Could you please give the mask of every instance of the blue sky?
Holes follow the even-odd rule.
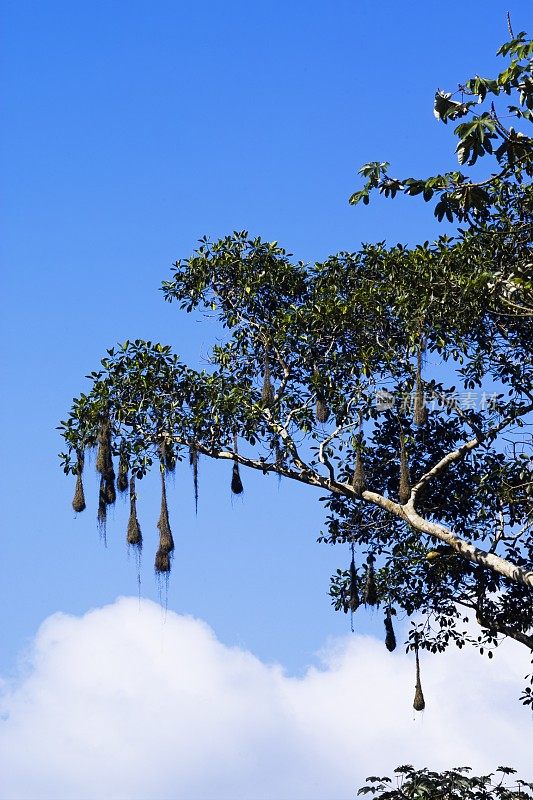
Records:
[[[452,88],[475,72],[490,74],[498,67],[494,54],[507,35],[504,11],[511,10],[515,31],[531,28],[531,3],[417,2],[198,2],[2,2],[2,316],[1,327],[3,390],[2,558],[0,563],[1,673],[8,676],[42,620],[55,611],[78,614],[136,592],[136,571],[124,545],[125,511],[119,506],[109,523],[107,550],[99,540],[95,520],[95,485],[87,512],[75,519],[70,507],[73,483],[62,475],[56,455],[62,444],[55,427],[107,348],[129,337],[171,343],[185,360],[198,365],[217,335],[215,327],[163,303],[158,287],[177,258],[188,255],[201,235],[219,236],[240,228],[279,242],[299,258],[310,261],[378,239],[411,243],[434,237],[439,229],[429,208],[419,201],[375,202],[367,208],[349,208],[347,198],[358,185],[357,169],[365,160],[388,159],[399,174],[427,175],[454,165],[451,131],[433,120],[432,99],[436,88]],[[326,595],[330,572],[347,563],[347,552],[315,544],[323,513],[312,490],[246,474],[244,500],[231,501],[228,465],[201,464],[199,518],[194,517],[191,477],[185,468],[178,472],[170,503],[177,548],[168,594],[168,608],[207,620],[223,643],[249,649],[265,662],[278,661],[291,673],[301,674],[327,637],[347,633],[348,620],[332,612]],[[139,513],[146,539],[156,541],[157,489],[152,481],[143,490]],[[142,569],[142,595],[158,599],[149,543]],[[382,618],[357,620],[360,630],[381,633]]]

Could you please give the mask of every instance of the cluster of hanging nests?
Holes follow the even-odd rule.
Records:
[[[371,553],[367,558],[366,572],[361,595],[358,588],[358,582],[354,556],[354,549],[352,544],[352,555],[349,570],[348,592],[346,596],[343,589],[341,595],[345,611],[353,615],[362,603],[369,606],[375,607],[380,604],[376,583],[375,570],[375,558]],[[418,636],[416,634],[414,642],[416,669],[415,693],[413,707],[416,711],[422,711],[426,706],[421,684]],[[389,605],[385,609],[384,621],[385,633],[385,644],[388,651],[392,652],[396,649],[397,643],[392,618],[396,613],[393,607]]]
[[[98,434],[98,447],[95,468],[100,477],[97,520],[100,527],[105,533],[108,507],[115,503],[117,495],[116,490],[123,494],[129,489],[130,510],[126,538],[129,546],[142,550],[143,539],[137,513],[137,499],[135,473],[130,474],[127,454],[124,448],[120,449],[118,471],[118,476],[115,475],[112,451],[112,429],[109,419],[103,419]],[[171,445],[164,441],[160,446],[161,502],[160,514],[157,526],[159,533],[159,544],[155,557],[154,570],[159,574],[169,574],[171,567],[171,559],[175,546],[170,525],[166,492],[166,473],[173,472],[176,465],[176,459]],[[85,510],[86,503],[82,476],[85,462],[84,450],[77,450],[76,483],[72,506],[75,512],[79,513]],[[195,502],[197,507],[198,499],[198,452],[195,446],[190,447],[190,462],[193,472]],[[232,492],[238,495],[244,491],[238,465],[236,461],[233,465],[231,485]]]
[[[99,428],[96,470],[100,476],[98,511],[97,517],[99,525],[105,530],[108,507],[116,502],[116,489],[123,494],[129,487],[130,513],[127,526],[127,544],[141,551],[143,539],[136,506],[135,474],[130,474],[126,450],[120,449],[118,477],[115,476],[112,453],[112,431],[109,419],[104,419]],[[156,553],[154,566],[157,574],[166,574],[170,572],[174,542],[170,526],[166,493],[165,474],[174,470],[177,461],[170,445],[163,441],[160,447],[161,499],[160,515],[157,525],[159,533],[159,546]],[[403,432],[399,432],[400,467],[398,496],[402,504],[407,503],[411,492],[409,470]],[[421,370],[423,346],[418,349],[414,415],[415,424],[424,425],[427,419]],[[356,496],[360,497],[365,489],[365,478],[362,456],[363,445],[362,432],[362,416],[356,441],[356,456],[352,484]],[[82,476],[84,467],[84,450],[77,450],[76,485],[72,505],[75,512],[82,512],[86,507]],[[371,554],[367,560],[367,569],[362,602],[375,607],[379,602],[375,579],[374,558]],[[261,394],[262,403],[267,407],[273,404],[274,395],[269,364],[269,352],[266,346],[264,357],[263,383]],[[353,613],[360,604],[357,586],[357,578],[352,547],[349,589],[346,608]],[[416,677],[414,709],[420,711],[426,707],[421,685],[418,640],[415,639]],[[393,608],[387,607],[384,618],[386,647],[391,653],[396,647],[396,639],[392,622]],[[198,452],[194,445],[190,448],[189,460],[193,471],[195,503],[198,506]],[[324,424],[329,419],[330,410],[323,396],[319,393],[317,397],[315,415],[318,422]],[[237,459],[232,466],[231,491],[238,496],[244,491]],[[234,453],[238,454],[236,433],[234,439]]]

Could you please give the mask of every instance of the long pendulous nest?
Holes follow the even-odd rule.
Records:
[[[373,606],[377,605],[379,601],[375,577],[374,556],[370,555],[367,560],[367,570],[364,591],[364,602],[368,605]]]
[[[174,542],[169,522],[168,508],[167,504],[165,478],[164,469],[161,469],[161,507],[160,516],[157,525],[159,532],[159,550],[169,554],[173,552],[174,548]]]
[[[137,515],[136,500],[135,476],[132,474],[129,484],[130,494],[130,513],[127,528],[127,541],[128,545],[142,549],[142,534]]]
[[[393,652],[396,648],[396,639],[391,615],[391,611],[388,607],[385,613],[384,623],[386,634],[385,639],[385,643],[386,647],[389,652]]]
[[[398,494],[400,502],[402,505],[408,502],[411,492],[409,469],[403,434],[400,434],[400,460],[399,483],[399,487]]]
[[[413,702],[413,707],[415,711],[423,711],[425,708],[425,701],[422,689],[420,675],[420,668],[419,653],[418,642],[415,647],[416,671],[416,677],[414,701]]]

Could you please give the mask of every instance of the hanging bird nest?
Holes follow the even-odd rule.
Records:
[[[159,520],[157,524],[160,536],[160,543],[159,550],[166,552],[168,554],[172,553],[174,549],[174,543],[169,521],[166,492],[164,468],[162,464],[161,473],[161,508]]]
[[[231,490],[233,494],[237,495],[242,494],[244,490],[240,474],[239,465],[237,461],[234,461],[232,471]],[[238,454],[238,437],[237,432],[234,432],[233,437],[233,448],[235,456],[239,455]]]
[[[352,613],[356,611],[360,603],[360,600],[357,587],[357,573],[354,560],[353,547],[352,550],[352,556],[350,566],[349,592],[348,607]]]
[[[317,399],[315,415],[318,422],[324,424],[328,421],[330,414],[330,410],[328,406],[323,398],[319,396]]]
[[[238,463],[234,463],[233,466],[232,471],[231,490],[233,494],[237,495],[242,494],[244,490],[242,482]]]
[[[396,639],[393,625],[392,620],[392,613],[390,608],[391,607],[387,608],[385,613],[384,624],[386,633],[385,640],[386,647],[389,652],[393,652],[396,648]]]
[[[85,510],[86,506],[83,483],[81,474],[78,473],[76,480],[76,484],[75,491],[72,503],[73,510],[77,513],[79,513]]]
[[[132,475],[129,486],[130,490],[130,514],[127,527],[127,543],[131,546],[136,547],[140,550],[142,547],[142,534],[137,515],[136,502],[135,475]]]
[[[128,457],[126,452],[124,448],[122,448],[120,453],[118,474],[117,481],[117,488],[121,493],[125,492],[128,488],[129,481],[128,478],[128,472],[129,468]]]
[[[116,493],[114,479],[114,473],[112,476],[108,475],[104,480],[105,486],[105,501],[107,505],[113,505],[116,500]]]
[[[414,414],[413,419],[415,424],[422,427],[427,421],[427,408],[425,403],[424,384],[421,373],[422,369],[422,356],[423,346],[421,342],[418,350],[417,359],[417,366],[415,392],[414,403]]]
[[[105,519],[106,515],[103,510],[103,505],[112,505],[116,501],[115,480],[115,476],[112,457],[112,446],[111,441],[112,431],[110,422],[107,418],[102,421],[98,435],[98,449],[96,461],[96,471],[101,474],[99,499],[98,520],[100,525],[105,525]]]
[[[100,479],[98,506],[97,519],[99,527],[105,532],[105,529],[107,517],[106,485],[105,479],[102,475]]]
[[[422,689],[420,675],[420,668],[419,653],[418,640],[416,640],[415,645],[416,673],[415,694],[414,696],[413,707],[415,711],[423,711],[425,708],[425,701]]]
[[[361,497],[366,488],[365,477],[362,459],[362,417],[360,413],[359,418],[359,429],[356,441],[356,458],[354,472],[352,479],[352,486],[357,497]]]
[[[261,401],[266,407],[270,407],[272,405],[274,398],[274,394],[271,377],[269,362],[269,352],[268,347],[265,347],[264,358],[263,381],[261,397]]]
[[[364,591],[364,603],[371,606],[377,606],[379,602],[375,577],[375,570],[374,566],[375,558],[373,555],[369,555],[367,559],[367,570]]]
[[[165,438],[162,442],[160,448],[161,459],[165,469],[169,473],[173,473],[175,470],[177,461],[175,452],[172,443]]]
[[[98,443],[98,448],[95,467],[97,471],[105,477],[109,472],[113,470],[112,459],[112,446],[111,441],[112,433],[110,420],[107,418],[102,421],[100,426],[97,439]]]
[[[354,472],[352,480],[352,486],[357,497],[361,497],[365,489],[365,478],[361,454],[358,448],[356,455],[356,459]]]
[[[192,469],[193,477],[194,496],[195,504],[195,512],[197,515],[198,509],[199,485],[198,480],[199,453],[195,442],[192,442],[189,448],[189,463]]]
[[[171,568],[170,562],[170,558],[169,553],[164,550],[160,548],[156,553],[154,566],[156,573],[160,574],[169,573]]]
[[[398,494],[400,502],[403,505],[407,503],[410,498],[411,492],[409,469],[408,461],[405,446],[403,432],[400,435],[400,463],[399,486]]]

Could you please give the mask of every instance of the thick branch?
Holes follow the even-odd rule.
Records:
[[[533,408],[533,403],[518,412],[509,415],[496,425],[462,445],[458,448],[445,456],[427,472],[423,475],[411,491],[411,501],[415,501],[418,493],[430,480],[441,473],[451,464],[461,459],[472,450],[488,439],[493,440],[499,432],[512,423],[517,417],[522,416],[530,412]]]
[[[425,520],[415,510],[412,498],[406,505],[401,507],[403,518],[417,530],[431,535],[450,546],[461,556],[472,562],[488,568],[494,572],[514,582],[519,583],[533,591],[533,570],[526,570],[501,557],[480,548],[461,539],[442,525]]]

